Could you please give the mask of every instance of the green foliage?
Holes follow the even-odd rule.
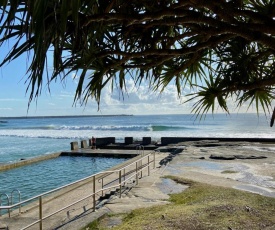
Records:
[[[0,67],[26,53],[29,54],[30,62],[27,74],[28,89],[30,93],[30,102],[39,96],[44,82],[49,83],[59,78],[63,81],[72,73],[79,73],[80,79],[76,90],[74,102],[80,101],[84,106],[91,97],[100,103],[102,89],[109,83],[114,87],[118,87],[123,92],[127,91],[125,81],[127,77],[133,78],[137,85],[145,81],[149,82],[148,89],[162,92],[169,84],[175,84],[178,96],[184,96],[186,88],[194,91],[189,95],[194,101],[194,107],[192,111],[197,114],[204,114],[209,111],[214,112],[217,105],[225,111],[229,113],[227,102],[228,97],[235,100],[237,107],[244,106],[250,106],[255,102],[258,113],[262,107],[266,113],[270,111],[274,97],[275,71],[275,0],[269,0],[255,1],[251,0],[241,1],[186,1],[172,0],[156,1],[134,0],[130,1],[118,0],[113,1],[105,0],[94,0],[38,1],[32,0],[22,1],[0,1],[0,46],[11,40],[15,41],[10,51],[0,63]],[[48,63],[48,55],[53,56],[53,63]]]
[[[179,183],[188,184],[189,188],[180,193],[170,195],[170,204],[138,209],[134,210],[125,217],[123,223],[111,228],[115,230],[130,229],[200,229],[273,229],[275,225],[275,218],[274,214],[275,208],[275,199],[270,197],[265,197],[260,195],[238,190],[232,188],[215,186],[192,181],[179,177],[172,176],[168,177]],[[113,223],[111,218],[99,221],[98,225],[99,229],[108,229],[109,226],[105,223]]]
[[[224,94],[224,89],[222,88],[221,79],[219,78],[215,78],[210,75],[209,80],[205,78],[205,82],[206,86],[198,86],[199,88],[198,92],[193,94],[189,95],[192,96],[188,101],[198,98],[198,100],[194,105],[194,107],[192,111],[196,114],[203,114],[207,113],[210,108],[212,109],[212,113],[214,112],[215,104],[216,100],[217,101],[220,107],[227,112],[229,112],[227,106],[225,98],[228,96]]]
[[[99,224],[98,220],[96,220],[92,222],[87,225],[83,228],[80,230],[100,230]]]

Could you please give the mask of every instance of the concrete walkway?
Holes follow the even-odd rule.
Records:
[[[118,194],[115,194],[105,201],[104,205],[98,209],[97,208],[96,212],[89,211],[73,218],[64,225],[55,229],[66,230],[75,230],[83,228],[88,224],[93,221],[104,215],[104,214],[127,213],[135,209],[143,207],[148,207],[154,205],[163,205],[168,203],[169,195],[161,191],[159,186],[162,182],[163,174],[167,166],[156,164],[159,166],[151,170],[150,177],[146,174],[140,179],[138,185],[134,183],[128,183],[125,190],[124,190],[121,198],[119,198]],[[157,159],[158,162],[168,156],[169,153],[161,153],[163,154],[158,154]]]

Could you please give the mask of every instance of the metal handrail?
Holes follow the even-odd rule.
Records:
[[[144,146],[140,145],[136,147],[137,153],[139,155],[142,157],[145,157],[143,156],[144,154]],[[137,148],[142,146],[143,148],[143,154],[141,154],[137,151],[140,150]],[[106,175],[104,177],[104,175],[100,178],[98,180],[99,184],[101,179],[102,181],[106,176],[107,178],[108,174]],[[133,163],[129,164],[126,166],[120,169],[124,169],[135,163],[136,162],[131,162]],[[108,173],[108,171],[105,171],[104,173],[105,175],[105,172]],[[138,161],[141,159],[136,160]],[[111,172],[113,172],[112,170]]]
[[[96,207],[95,200],[95,195],[103,190],[108,190],[112,188],[120,187],[120,196],[121,198],[121,194],[122,184],[131,179],[131,178],[136,175],[133,175],[126,180],[122,181],[121,180],[121,172],[124,167],[122,168],[117,170],[109,171],[106,172],[120,172],[118,180],[119,180],[119,183],[115,185],[100,189],[96,191],[95,188],[96,178],[95,180],[96,175],[101,174],[101,173],[94,174],[93,177],[93,193],[86,196],[85,197],[66,206],[46,216],[42,217],[42,198],[40,195],[39,200],[39,209],[40,211],[39,220],[36,221],[22,229],[20,230],[24,230],[38,223],[40,224],[40,228],[41,230],[43,229],[42,225],[42,221],[66,209],[84,200],[93,196],[93,210],[94,212]],[[128,165],[133,165],[131,164],[136,163],[136,168],[139,160],[140,162],[140,159],[138,159],[138,160]],[[140,170],[136,170],[136,174],[137,176],[139,172],[142,171],[142,168],[138,169]],[[138,185],[138,175],[136,178],[136,182]],[[148,156],[152,155],[150,154],[146,155]],[[150,162],[153,163],[153,162],[154,161]],[[148,164],[150,164],[149,161]],[[127,164],[126,168],[128,166]]]
[[[21,194],[19,190],[18,189],[14,189],[11,193],[11,196],[9,196],[5,193],[0,194],[0,203],[0,207],[6,207],[4,208],[0,208],[0,217],[1,215],[1,210],[4,209],[8,209],[9,216],[10,218],[10,212],[11,206],[13,203],[13,193],[16,192],[18,193],[18,201],[21,202]],[[2,205],[2,201],[1,197],[4,196],[6,197],[8,202],[7,201],[7,206],[1,206]],[[21,204],[19,207],[19,213],[21,213]]]
[[[12,205],[6,206],[5,207],[13,208],[18,206],[24,203],[26,203],[35,199],[39,198],[40,196],[44,196],[57,191],[73,185],[86,180],[90,179],[94,176],[99,176],[101,174],[110,173],[119,172],[120,168],[119,170],[115,170],[100,172],[87,177],[81,179],[65,185],[54,189],[43,193],[35,196],[28,199]],[[123,169],[128,167],[132,165],[137,161],[135,161],[120,169]],[[140,159],[147,157],[145,156],[137,160],[138,161],[140,161]],[[2,205],[1,207],[0,205],[0,211],[1,209]],[[151,153],[147,154],[150,155]]]
[[[143,156],[144,154],[144,146],[142,145],[138,145],[137,144],[136,149],[137,154]]]
[[[13,193],[16,192],[18,193],[18,202],[21,202],[21,193],[18,189],[14,189],[11,193],[11,206],[13,203]],[[19,205],[19,213],[21,213],[21,205]]]
[[[15,204],[13,204],[6,206],[0,206],[0,210],[2,209],[6,209],[10,210],[12,208],[19,206],[19,204],[21,208],[21,204],[26,203],[35,199],[39,198],[39,220],[36,221],[22,229],[26,229],[38,223],[40,223],[40,229],[42,229],[42,221],[47,218],[56,214],[57,213],[62,211],[69,207],[70,207],[92,196],[94,201],[93,206],[94,212],[95,210],[95,201],[96,203],[95,195],[101,191],[103,195],[103,191],[117,187],[120,187],[120,196],[121,198],[121,193],[122,185],[133,177],[136,176],[136,184],[138,184],[138,174],[146,167],[148,167],[148,175],[150,175],[150,171],[149,168],[151,164],[153,164],[155,169],[155,152],[153,152],[153,159],[154,160],[150,161],[150,157],[152,154],[152,152],[144,156],[129,164],[119,169],[101,172],[92,175],[74,182],[49,191],[33,197]],[[71,204],[64,207],[57,211],[46,216],[42,217],[42,196],[44,196],[62,189],[86,180],[93,178],[93,193],[79,200],[74,202]],[[105,188],[103,184],[102,184],[102,188],[96,191],[95,188],[96,181],[96,177],[97,177],[103,174],[105,175],[106,173],[110,175],[118,172],[120,177],[112,182],[119,180],[119,183],[113,186],[109,186]],[[130,166],[131,166],[135,164],[136,165],[135,174],[126,178],[125,174],[125,169]],[[148,163],[143,167],[138,167],[138,162],[146,158],[148,159]],[[124,171],[124,173],[122,177],[122,175],[121,171]],[[124,180],[121,179],[124,177]],[[103,179],[102,182],[103,183]]]
[[[8,202],[7,201],[7,206],[3,206],[6,208],[4,209],[8,209],[9,216],[10,218],[10,197],[5,193],[1,193],[0,196],[0,206],[1,208],[2,201],[1,197],[4,196],[6,197]],[[0,207],[0,217],[1,215],[1,210],[2,210]]]

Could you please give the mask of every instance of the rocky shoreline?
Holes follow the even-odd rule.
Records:
[[[168,146],[160,148],[159,151],[164,151],[169,150],[172,152],[161,162],[164,164],[168,164],[167,168],[170,174],[192,179],[193,180],[218,185],[232,187],[273,197],[275,197],[275,145],[271,144],[263,143],[237,142],[229,142],[207,141],[182,142],[172,146]]]

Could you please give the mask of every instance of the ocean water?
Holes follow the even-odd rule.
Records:
[[[161,137],[236,137],[275,138],[274,128],[269,128],[269,118],[252,114],[234,114],[230,116],[223,114],[208,115],[205,119],[200,120],[191,115],[158,115],[128,116],[124,115],[118,116],[98,116],[64,117],[14,118],[0,118],[0,164],[18,161],[23,158],[28,158],[37,156],[66,150],[70,150],[70,142],[74,141],[87,140],[93,136],[98,137],[116,137],[116,142],[123,142],[125,137],[132,137],[136,140],[140,140],[144,137],[150,137],[155,141],[159,141]],[[23,199],[30,197],[85,177],[106,169],[123,162],[126,159],[108,158],[68,157],[62,157],[46,161],[2,172],[0,172],[0,194],[5,193],[9,194],[14,189],[20,189]]]
[[[159,141],[161,137],[246,137],[269,138],[275,138],[275,127],[269,127],[269,119],[263,115],[258,117],[256,114],[234,114],[229,116],[224,114],[209,115],[204,119],[200,120],[191,115],[155,115],[133,116],[98,116],[66,117],[20,118],[0,118],[0,164],[19,160],[21,159],[70,149],[70,142],[91,138],[92,136],[99,137],[116,137],[116,142],[123,142],[125,137],[133,137],[137,140],[141,140],[144,137],[150,137],[155,141]]]

